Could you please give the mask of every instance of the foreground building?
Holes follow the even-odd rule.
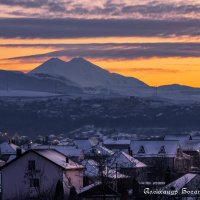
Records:
[[[55,150],[49,149],[47,150],[43,149],[37,150],[29,150],[24,153],[5,165],[1,168],[2,178],[1,177],[2,185],[2,200],[27,199],[34,197],[46,199],[52,199],[56,196],[61,198],[65,196],[66,198],[70,193],[71,189],[80,190],[83,186],[83,167],[80,165],[72,161],[65,155]]]
[[[170,191],[172,192],[169,194],[164,194],[162,200],[163,200],[171,199],[172,197],[171,195],[173,191],[174,193],[175,191],[174,199],[189,200],[196,200],[200,199],[200,193],[199,189],[200,179],[200,175],[197,173],[187,173],[174,181],[170,183],[163,188],[163,190]]]

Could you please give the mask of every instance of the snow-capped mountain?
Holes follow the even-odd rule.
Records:
[[[36,74],[38,75],[25,74],[21,72],[17,72],[0,70],[0,90],[3,91],[36,91],[40,92],[57,93],[71,94],[74,93],[81,93],[82,91],[77,85],[66,79],[62,77],[58,77],[45,74]]]
[[[134,90],[143,89],[148,89],[148,86],[143,82],[135,78],[127,77],[118,74],[112,73],[97,66],[86,60],[82,58],[75,58],[67,62],[61,60],[57,58],[52,58],[41,65],[30,72],[30,74],[46,74],[57,75],[62,76],[71,81],[77,84],[85,90],[89,91],[93,88],[106,91],[104,90],[115,92],[119,94],[123,94],[134,95]]]
[[[90,97],[94,95],[100,97],[105,94],[107,97],[120,96],[134,96],[156,98],[169,99],[173,101],[200,101],[200,89],[175,84],[173,85],[161,86],[157,88],[151,87],[136,78],[128,77],[113,73],[110,72],[101,68],[82,58],[75,58],[67,62],[61,60],[57,58],[52,58],[33,70],[27,74],[20,72],[13,72],[0,70],[0,91],[6,91],[10,90],[17,91],[38,92],[54,94],[63,94],[79,96],[84,95]]]

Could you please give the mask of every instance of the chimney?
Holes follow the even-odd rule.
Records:
[[[17,148],[16,151],[16,157],[19,158],[21,156],[22,152],[21,148]]]
[[[128,147],[128,153],[131,157],[132,155],[132,151],[130,147]]]
[[[67,155],[66,158],[66,163],[69,163],[69,159]]]

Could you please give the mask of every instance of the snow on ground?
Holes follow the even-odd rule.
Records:
[[[0,97],[45,97],[56,96],[60,94],[49,93],[47,92],[32,91],[20,90],[0,90]]]

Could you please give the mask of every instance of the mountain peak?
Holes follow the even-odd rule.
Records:
[[[51,58],[45,62],[54,62],[63,61],[61,59],[54,57],[52,58]]]
[[[74,57],[76,58],[72,58],[69,62],[84,63],[82,62],[86,63],[84,62],[91,63],[85,59],[81,57]]]
[[[136,86],[146,86],[144,83],[136,79],[132,78],[132,79],[121,76],[122,75],[113,74],[106,70],[92,63],[81,57],[76,57],[67,62],[61,60],[57,58],[52,58],[41,65],[32,71],[31,73],[40,73],[57,75],[65,77],[66,79],[71,81],[81,86],[82,87],[91,88],[89,87],[95,88],[93,87],[102,88],[108,88],[118,90],[119,87],[124,89],[124,87],[128,88]],[[128,89],[131,90],[132,92],[132,89]]]

